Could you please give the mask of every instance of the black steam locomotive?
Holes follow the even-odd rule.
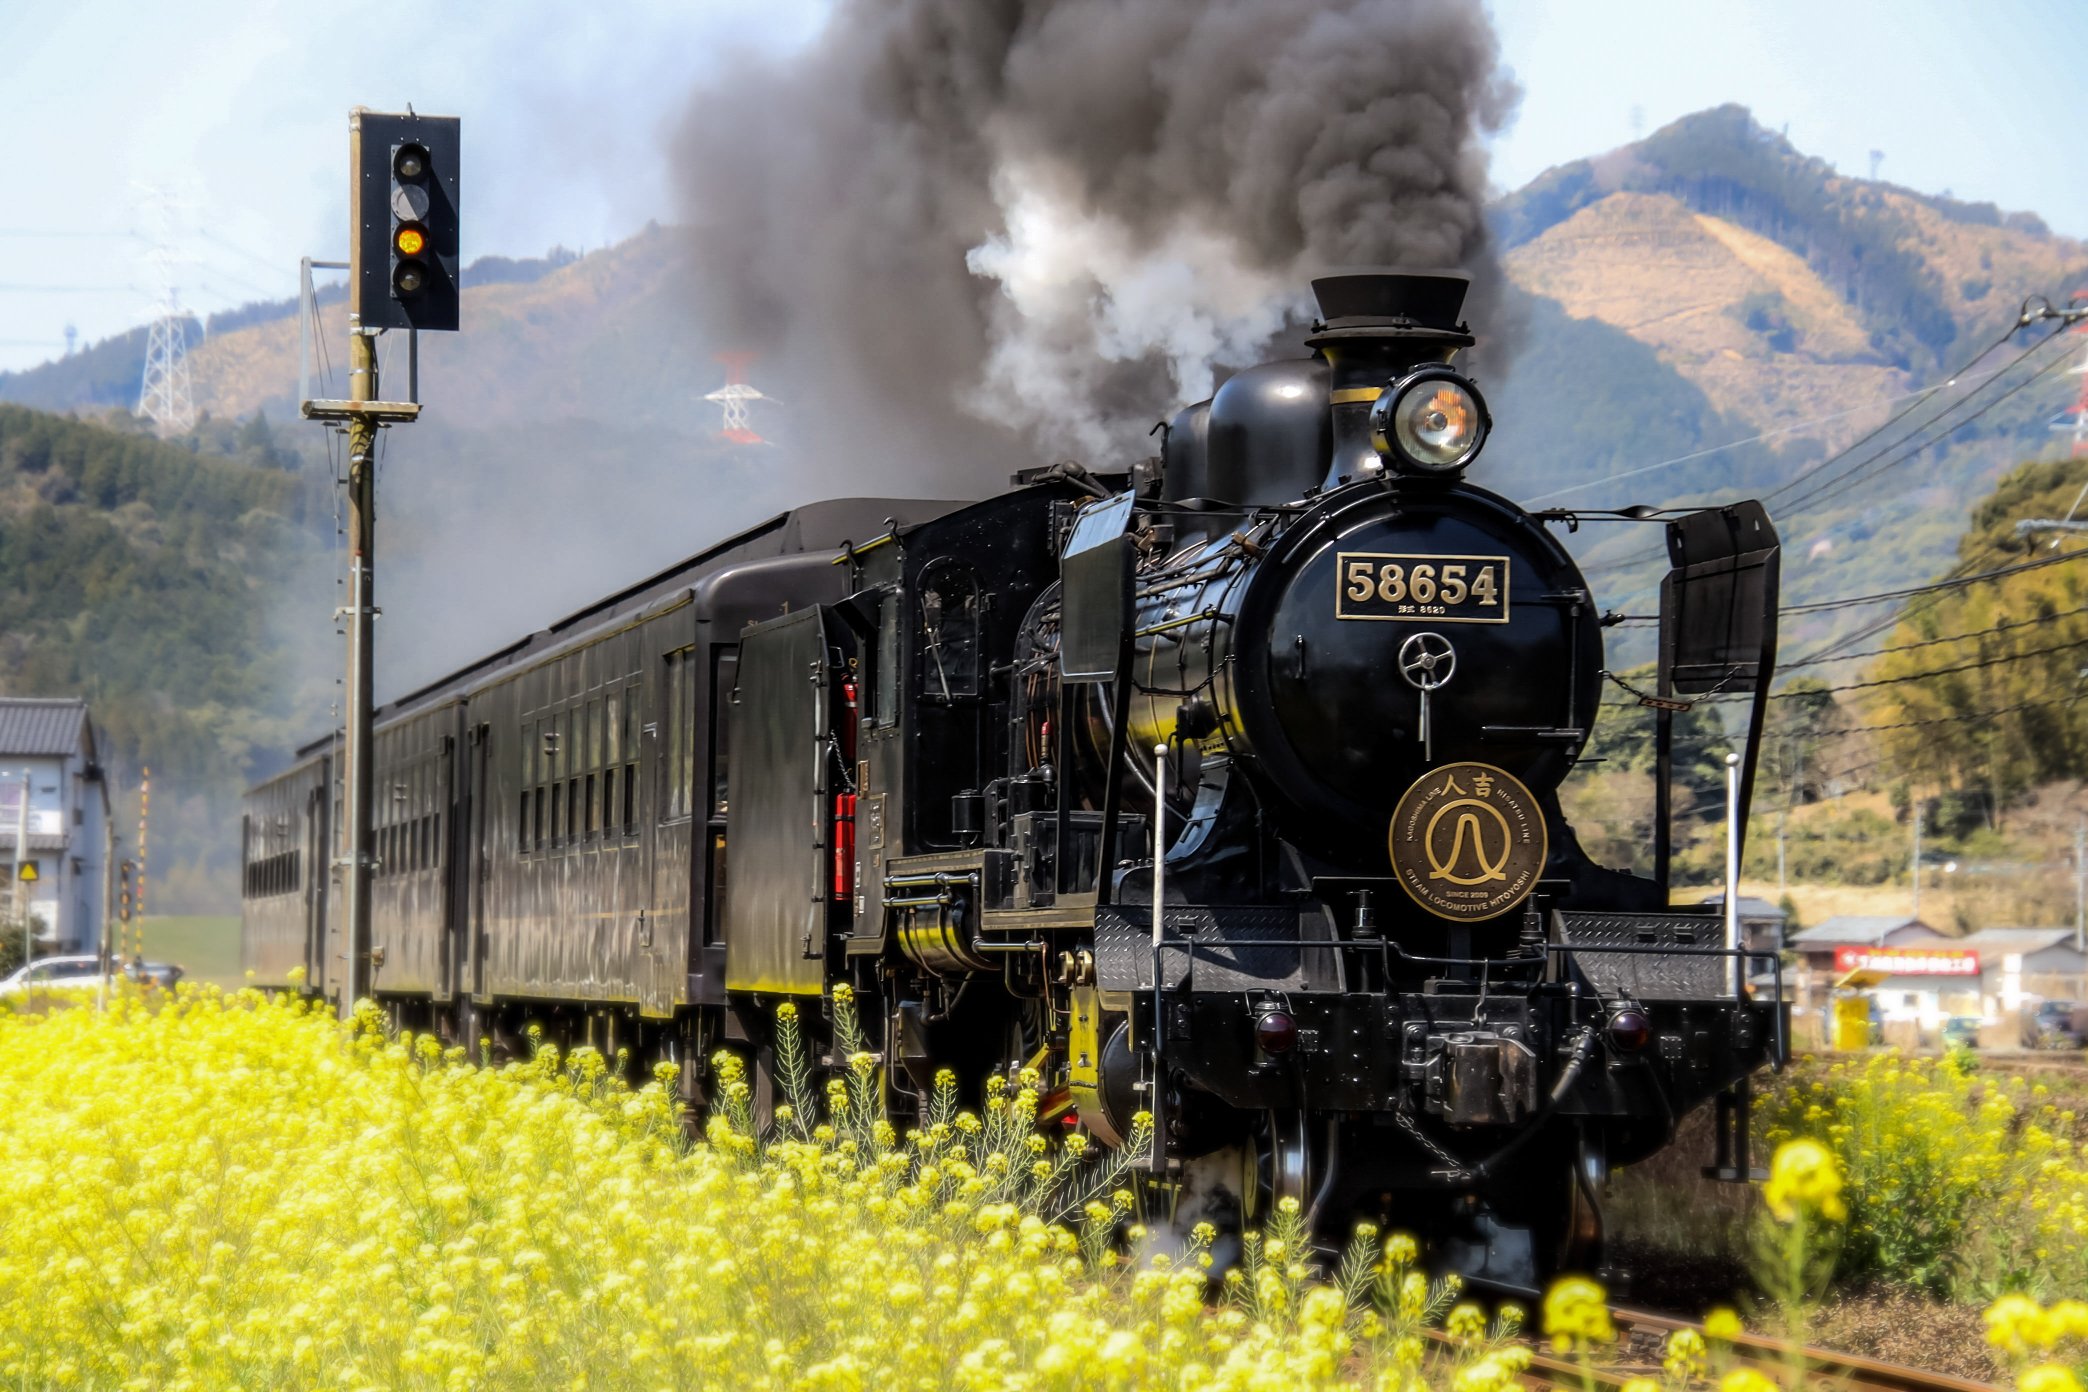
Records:
[[[1359,273],[1320,280],[1309,356],[1247,369],[1167,424],[1161,456],[1114,475],[1057,465],[979,503],[832,501],[783,515],[378,711],[373,966],[376,995],[403,1022],[475,1040],[539,1023],[571,1041],[677,1059],[697,1103],[713,1048],[737,1042],[765,1081],[772,1006],[850,982],[867,1004],[899,1110],[948,1065],[967,1078],[1035,1066],[1048,1118],[1121,1144],[1139,1111],[1156,1117],[1154,1169],[1178,1197],[1226,1205],[1248,1222],[1287,1195],[1326,1221],[1366,1212],[1467,1246],[1466,1264],[1516,1275],[1593,1258],[1604,1174],[1667,1143],[1683,1114],[1717,1097],[1722,1171],[1746,1174],[1746,1079],[1782,1049],[1782,1007],[1752,997],[1748,955],[1715,910],[1668,907],[1665,796],[1672,713],[1700,693],[1755,693],[1740,771],[1743,815],[1773,658],[1778,542],[1757,503],[1670,518],[1655,710],[1662,808],[1651,879],[1591,864],[1555,796],[1586,744],[1604,682],[1601,612],[1552,530],[1581,516],[1531,513],[1464,480],[1491,424],[1480,394],[1448,362],[1469,337],[1458,277]],[[262,982],[338,995],[346,972],[333,862],[339,794],[331,745],[250,792],[245,826],[245,958]]]

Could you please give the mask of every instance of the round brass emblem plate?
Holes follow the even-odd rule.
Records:
[[[1519,780],[1499,768],[1474,761],[1442,765],[1419,778],[1400,799],[1391,821],[1387,844],[1395,875],[1408,894],[1425,909],[1444,919],[1468,921],[1490,918],[1516,907],[1532,892],[1548,858],[1548,831],[1536,798]]]

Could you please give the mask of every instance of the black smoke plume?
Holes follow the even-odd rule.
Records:
[[[842,468],[853,485],[991,485],[1012,466],[1067,455],[1105,467],[1144,453],[1143,430],[1178,401],[1204,396],[1224,369],[1260,359],[1271,337],[1309,312],[1308,278],[1335,266],[1373,264],[1472,271],[1479,313],[1497,276],[1486,240],[1484,135],[1500,126],[1515,102],[1482,9],[1466,0],[840,0],[820,38],[789,59],[750,60],[697,95],[677,140],[677,164],[713,330],[723,341],[766,354],[763,370],[831,479]]]

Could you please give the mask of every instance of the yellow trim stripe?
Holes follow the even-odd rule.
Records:
[[[1379,387],[1363,387],[1338,390],[1332,393],[1331,401],[1335,404],[1349,404],[1374,402],[1384,389]]]

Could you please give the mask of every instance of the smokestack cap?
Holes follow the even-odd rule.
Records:
[[[1428,274],[1368,269],[1325,276],[1311,281],[1321,317],[1314,339],[1389,336],[1434,339],[1469,345],[1475,340],[1458,317],[1470,283],[1468,277],[1455,274]]]

